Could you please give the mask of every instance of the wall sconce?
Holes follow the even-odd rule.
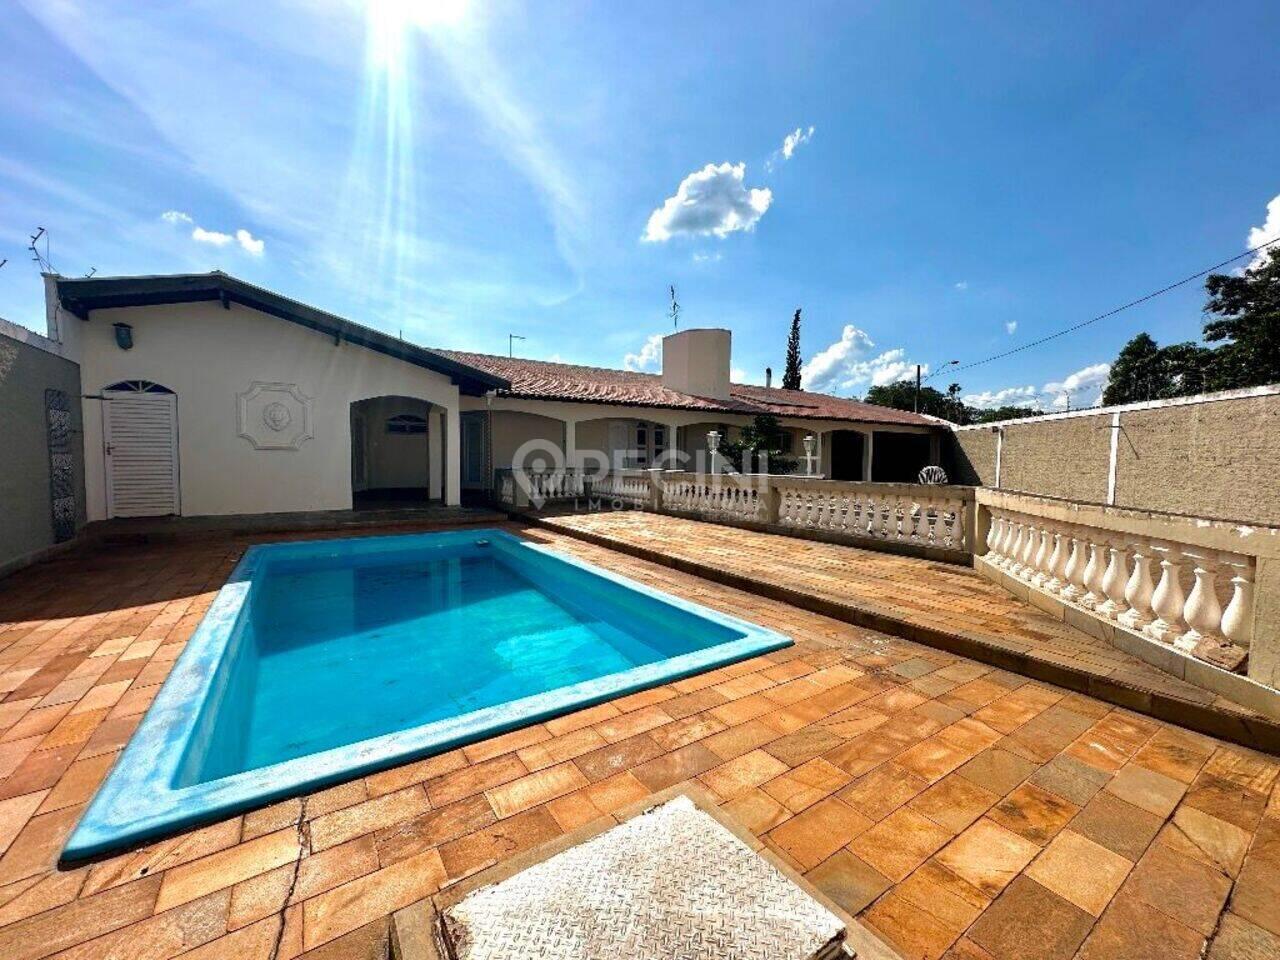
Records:
[[[113,324],[115,335],[115,340],[118,347],[123,350],[130,350],[133,346],[133,330],[130,324],[121,322],[117,322]]]

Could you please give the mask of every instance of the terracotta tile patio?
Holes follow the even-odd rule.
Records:
[[[64,871],[54,868],[60,847],[248,541],[234,538],[78,550],[0,583],[0,958],[325,958],[386,956],[391,912],[470,874],[687,779],[711,789],[730,813],[906,957],[995,958],[1209,957],[1213,960],[1280,955],[1280,761],[1061,688],[535,528],[527,535],[657,587],[789,633],[796,646],[219,822],[118,856]]]

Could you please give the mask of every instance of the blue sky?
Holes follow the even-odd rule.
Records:
[[[24,245],[37,225],[50,231],[52,262],[66,276],[221,270],[427,345],[503,353],[512,332],[527,357],[654,369],[650,338],[667,331],[667,285],[676,284],[684,326],[728,326],[734,331],[734,366],[750,381],[781,368],[790,314],[803,306],[807,383],[850,396],[922,364],[977,360],[1092,316],[1242,250],[1250,239],[1280,233],[1280,56],[1280,5],[1273,3],[1027,4],[1023,3],[635,4],[277,0],[191,2],[34,0],[8,6],[0,24],[7,74],[0,93],[0,317],[41,328],[40,285]],[[1080,333],[955,375],[975,401],[1092,403],[1122,342],[1144,328],[1164,343],[1198,336],[1203,290],[1195,284]]]

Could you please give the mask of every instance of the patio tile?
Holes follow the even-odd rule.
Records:
[[[83,811],[83,807],[69,807],[58,811],[33,817],[10,844],[8,849],[0,859],[0,886],[53,868],[63,846]]]
[[[595,730],[609,743],[618,742],[671,722],[671,717],[658,706],[652,706],[603,720],[593,725]]]
[[[413,818],[428,810],[430,806],[423,788],[416,784],[402,790],[356,804],[311,820],[309,825],[312,850],[316,852],[341,844],[356,837],[379,830],[396,823]]]
[[[1032,879],[1024,876],[1016,879],[968,931],[967,936],[997,960],[1070,960],[1094,923],[1089,914],[1050,891]]]
[[[894,882],[900,881],[952,838],[951,831],[905,806],[869,828],[849,844],[850,850]]]
[[[870,826],[870,821],[834,797],[828,797],[788,820],[768,833],[769,840],[806,870],[811,869],[847,844]]]
[[[487,790],[485,794],[499,819],[504,819],[587,785],[589,781],[572,762],[564,762]]]
[[[780,734],[776,729],[759,720],[752,720],[724,730],[707,738],[707,747],[725,760],[730,760],[750,752],[778,738]]]
[[[1204,767],[1205,773],[1230,781],[1245,789],[1264,794],[1270,791],[1280,777],[1280,760],[1241,748],[1219,747],[1212,755]]]
[[[1218,868],[1234,878],[1241,868],[1251,837],[1247,831],[1196,809],[1182,805],[1175,813],[1160,839],[1177,850]]]
[[[809,881],[851,915],[856,915],[892,886],[892,882],[848,850],[841,849],[804,875]]]
[[[298,830],[287,828],[173,868],[163,873],[163,883],[156,902],[157,913],[205,895],[298,859],[300,854]]]
[[[434,893],[444,881],[445,873],[439,852],[433,850],[352,881],[306,901],[303,906],[303,945],[305,950],[310,950]]]
[[[380,865],[385,866],[422,853],[429,849],[488,826],[496,820],[496,816],[485,795],[474,795],[443,807],[431,810],[415,817],[378,830],[373,836]],[[309,857],[305,862],[310,863],[316,857]]]
[[[753,834],[761,835],[784,822],[792,816],[791,812],[762,790],[754,788],[741,794],[724,805],[723,809]]]
[[[795,767],[823,754],[844,742],[842,737],[823,727],[815,726],[774,740],[764,747],[765,751],[789,766]]]
[[[602,780],[659,756],[665,752],[646,732],[616,743],[610,744],[580,756],[572,761],[591,782]]]
[[[699,779],[724,800],[729,800],[788,771],[787,765],[761,750],[757,749],[704,772]]]
[[[1266,804],[1266,795],[1241,786],[1237,783],[1216,777],[1206,770],[1201,773],[1193,783],[1182,801],[1184,807],[1194,808],[1247,831],[1255,830]]]
[[[841,799],[873,821],[881,820],[928,787],[928,781],[892,761],[876,768],[840,791],[838,795]]]
[[[792,812],[798,812],[838,790],[850,782],[850,777],[837,767],[820,758],[815,758],[765,783],[762,789]]]
[[[929,860],[912,873],[896,888],[897,894],[938,919],[949,929],[959,932],[967,929],[990,904],[991,898],[963,880],[934,860]]]
[[[993,747],[982,752],[959,768],[958,773],[976,785],[998,796],[1007,794],[1037,770],[1037,764],[1002,749]]]
[[[1136,863],[1159,830],[1162,820],[1106,792],[1101,792],[1092,799],[1071,822],[1071,829],[1129,860]]]
[[[1158,842],[1150,848],[1131,873],[1123,888],[1125,893],[1164,913],[1206,936],[1213,932],[1231,887],[1231,880],[1218,870]],[[1236,889],[1235,901],[1240,901],[1240,888]]]
[[[1100,916],[1133,867],[1133,863],[1072,830],[1066,830],[1056,836],[1042,853],[1027,869],[1027,875],[1055,893],[1096,917]]]
[[[988,819],[984,818],[977,821],[936,855],[936,861],[989,897],[995,897],[1039,852],[1038,846]]]
[[[1268,818],[1262,822],[1250,848],[1232,894],[1232,910],[1250,922],[1280,937],[1280,820]]]
[[[998,799],[997,795],[982,788],[965,778],[953,773],[932,786],[908,803],[909,807],[950,830],[955,834],[959,834],[985,813]]]
[[[1074,804],[1027,781],[1017,788],[993,808],[988,815],[992,820],[1040,846],[1047,844],[1075,815],[1080,808]]]
[[[1196,960],[1200,957],[1205,938],[1161,911],[1153,910],[1146,904],[1122,891],[1113,901],[1080,952],[1080,960],[1112,960],[1118,958],[1137,960]]]
[[[1204,744],[1201,740],[1181,731],[1163,728],[1134,755],[1133,762],[1187,784],[1191,783],[1212,754],[1213,748]]]
[[[441,845],[437,850],[450,881],[455,880],[483,869],[505,858],[560,836],[563,832],[545,806],[535,808]],[[435,851],[431,850],[390,867],[418,862]]]
[[[64,906],[38,914],[0,929],[0,955],[7,960],[35,960],[105,935],[147,918],[153,911],[161,881],[159,877],[147,878],[85,898],[75,900]]]
[[[899,754],[894,762],[930,783],[937,782],[953,770],[970,759],[972,753],[953,745],[939,735],[921,742]]]
[[[720,764],[722,760],[702,743],[693,743],[636,766],[632,772],[637,779],[652,791],[657,792],[684,780],[690,779]]]
[[[241,818],[235,817],[193,831],[166,838],[133,851],[117,855],[92,865],[82,892],[85,896],[148,876],[158,875],[167,870],[234,846],[241,840]],[[296,822],[296,817],[281,826]]]
[[[880,899],[862,915],[861,920],[886,939],[907,956],[929,960],[937,960],[955,940],[961,931],[954,929],[894,890]]]
[[[1280,937],[1251,923],[1232,913],[1227,913],[1223,918],[1220,928],[1208,951],[1206,960],[1271,960],[1280,955]]]
[[[1029,778],[1030,782],[1059,796],[1078,806],[1084,806],[1110,779],[1108,775],[1073,758],[1058,755]]]
[[[1177,806],[1186,791],[1186,785],[1173,778],[1149,769],[1131,761],[1116,773],[1106,785],[1105,789],[1127,802],[1156,816],[1167,818]]]

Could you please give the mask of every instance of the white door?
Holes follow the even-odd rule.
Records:
[[[109,517],[131,517],[160,516],[179,513],[178,450],[176,399],[175,394],[134,391],[103,390],[103,411],[106,472],[107,511]]]

